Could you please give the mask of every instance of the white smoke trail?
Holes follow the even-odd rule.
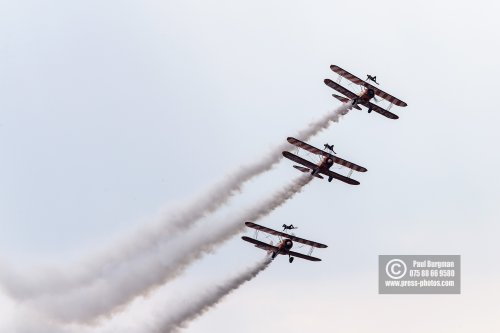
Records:
[[[25,333],[80,333],[81,331],[72,326],[62,327],[49,318],[44,316],[35,310],[25,306],[25,305],[7,297],[0,291],[0,308],[1,312],[0,321],[0,332]]]
[[[172,238],[177,233],[190,227],[203,217],[215,211],[228,201],[231,196],[241,191],[243,184],[258,175],[269,170],[282,158],[281,151],[285,150],[290,146],[286,142],[270,150],[266,155],[240,167],[234,172],[225,176],[223,181],[219,182],[207,191],[204,191],[194,199],[183,205],[181,209],[165,210],[147,226],[133,232],[127,237],[101,252],[72,267],[62,269],[53,267],[42,269],[36,274],[21,274],[5,264],[0,267],[0,280],[10,295],[18,299],[29,299],[57,294],[63,294],[104,279],[115,270],[128,261],[132,261]],[[295,136],[299,139],[306,140],[327,128],[332,122],[336,122],[349,111],[351,105],[345,104],[331,112],[326,114],[318,120],[309,124],[307,128],[298,132]]]
[[[255,221],[269,214],[274,210],[292,198],[313,178],[309,175],[301,175],[291,183],[247,209],[236,212],[217,223],[212,223],[209,228],[200,226],[187,230],[183,235],[161,245],[130,262],[120,270],[112,273],[105,279],[101,279],[88,286],[76,289],[66,295],[50,295],[31,301],[31,305],[48,315],[63,322],[78,322],[94,324],[96,318],[113,315],[117,311],[140,295],[144,295],[181,274],[189,265],[245,229],[244,220]]]
[[[271,262],[271,258],[267,257],[245,270],[216,286],[210,286],[207,292],[196,293],[196,297],[191,297],[188,303],[178,304],[173,313],[163,313],[156,316],[158,322],[148,323],[151,326],[150,333],[167,333],[176,332],[180,329],[185,328],[189,323],[213,308],[225,297],[240,287],[240,286],[256,277],[261,272],[267,268]]]

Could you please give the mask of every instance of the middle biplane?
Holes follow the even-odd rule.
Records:
[[[359,185],[360,183],[356,180],[349,178],[353,171],[366,172],[368,169],[333,155],[325,151],[323,151],[304,142],[289,136],[286,141],[309,152],[324,157],[318,164],[316,164],[287,151],[283,151],[282,153],[284,157],[302,165],[303,166],[293,165],[294,168],[305,173],[310,172],[312,176],[323,179],[322,174],[327,176],[330,183],[334,178],[351,185]],[[352,170],[347,177],[332,171],[330,169],[335,163],[348,168]]]
[[[253,223],[254,222],[245,222],[245,225],[256,230],[256,238],[259,231],[261,231],[279,237],[279,242],[276,246],[271,243],[269,244],[250,237],[244,236],[242,238],[243,240],[253,244],[258,248],[268,251],[273,259],[278,255],[289,255],[289,262],[292,263],[295,257],[311,261],[321,261],[321,258],[312,257],[311,255],[314,248],[326,248],[326,245],[298,237]],[[290,250],[293,246],[293,242],[295,242],[311,246],[308,255]]]
[[[358,85],[364,88],[359,95],[344,87],[338,83],[326,78],[323,82],[331,88],[346,96],[346,97],[333,94],[332,96],[344,103],[351,103],[352,107],[361,110],[359,104],[368,108],[368,113],[374,111],[390,119],[397,119],[400,117],[389,111],[393,104],[401,107],[405,107],[408,105],[399,99],[385,92],[363,80],[358,77],[335,65],[331,65],[330,67],[332,71],[338,74],[340,78],[345,78],[353,83]],[[390,104],[387,110],[371,102],[371,99],[375,99],[375,95],[391,103]],[[378,84],[375,77],[368,76],[368,78]]]

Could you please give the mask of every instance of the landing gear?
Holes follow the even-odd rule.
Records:
[[[276,259],[274,258],[278,255],[277,254],[276,252],[273,252],[271,258],[272,259]]]
[[[334,178],[330,176],[328,179],[328,182],[331,182],[333,179]]]
[[[352,104],[353,106],[357,104],[357,98],[355,98],[354,100],[353,98]]]
[[[372,109],[370,107],[368,110],[368,113],[371,113],[372,111]]]
[[[294,257],[289,257],[289,263],[292,263],[294,259]]]

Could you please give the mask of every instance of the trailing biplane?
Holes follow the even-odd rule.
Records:
[[[339,81],[340,83],[341,78],[345,78],[353,83],[354,83],[363,87],[362,93],[357,94],[340,85],[340,84],[329,79],[325,79],[324,82],[328,86],[344,95],[345,96],[340,96],[333,93],[332,96],[344,103],[351,103],[352,107],[361,110],[360,104],[368,108],[368,113],[374,111],[390,119],[398,119],[399,117],[389,111],[393,105],[404,107],[408,105],[399,99],[383,91],[339,67],[335,65],[331,65],[330,67],[332,71],[336,73],[340,76]],[[371,102],[372,97],[376,101],[375,95],[390,102],[389,108],[385,109]],[[376,77],[373,77],[375,83]]]
[[[363,167],[328,153],[292,137],[288,137],[287,141],[292,144],[309,152],[323,157],[321,161],[317,164],[316,164],[287,151],[283,151],[282,153],[284,157],[302,165],[303,166],[293,165],[294,168],[305,173],[310,172],[312,176],[323,179],[322,174],[327,176],[330,183],[334,178],[352,185],[359,185],[360,183],[356,180],[350,178],[352,171],[365,172],[368,170]],[[351,169],[347,177],[334,172],[330,169],[335,163],[348,168]]]
[[[252,222],[245,222],[245,225],[256,230],[255,238],[244,236],[242,238],[243,240],[253,244],[258,248],[268,251],[273,259],[278,255],[289,255],[289,262],[292,263],[295,257],[312,261],[321,261],[321,259],[311,256],[312,252],[314,248],[326,248],[327,245],[301,238],[256,224]],[[279,242],[275,245],[263,242],[256,239],[259,231],[279,237]],[[309,245],[310,249],[307,255],[302,253],[291,251],[294,242]]]

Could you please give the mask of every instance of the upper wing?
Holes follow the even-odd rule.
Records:
[[[293,241],[311,246],[319,248],[325,248],[328,246],[327,245],[301,238],[272,229],[256,224],[252,222],[245,222],[245,225],[251,228],[268,233],[273,235],[278,236],[284,237],[292,240]]]
[[[289,143],[293,144],[298,147],[302,148],[310,152],[318,155],[327,156],[333,159],[334,162],[341,165],[356,171],[362,172],[366,172],[368,170],[363,167],[328,153],[299,140],[292,137],[288,137],[287,140]],[[304,164],[297,160],[294,160],[295,162]],[[284,156],[290,159],[290,157]]]
[[[364,86],[367,84],[364,80],[361,79],[347,71],[335,65],[331,65],[330,68],[332,71],[343,77],[356,84]]]
[[[345,78],[356,84],[358,84],[374,90],[375,94],[384,99],[396,105],[403,107],[407,106],[406,103],[391,95],[383,91],[361,79],[341,68],[335,65],[330,65],[331,70]],[[331,86],[334,89],[338,90],[337,89]],[[326,84],[330,86],[330,85],[328,83]],[[340,92],[344,94],[341,90]],[[329,80],[332,82],[334,81]],[[325,82],[326,83],[326,79]]]
[[[288,254],[294,257],[297,257],[311,261],[321,261],[321,259],[319,258],[314,257],[300,253],[292,251],[288,251]]]
[[[325,79],[324,82],[327,85],[331,88],[343,94],[351,99],[358,97],[358,95],[345,88],[339,84],[329,79]]]
[[[310,152],[318,155],[325,156],[329,155],[329,154],[323,151],[304,142],[300,140],[296,139],[292,137],[288,137],[287,140],[290,143],[298,147],[306,150]]]
[[[377,105],[370,102],[365,102],[367,103],[361,103],[366,107],[388,118],[393,119],[398,119],[399,117],[385,109],[378,106]]]
[[[351,169],[357,171],[362,172],[366,172],[367,170],[367,169],[363,167],[348,161],[335,156],[329,154],[329,155],[334,161],[336,163]]]
[[[241,238],[245,241],[255,244],[255,246],[264,250],[269,251],[275,251],[279,250],[278,248],[269,244],[267,244],[258,240],[245,236],[244,236]]]
[[[359,181],[353,179],[339,174],[334,172],[330,170],[322,170],[320,172],[328,176],[339,180],[351,185],[358,185],[360,184]]]

